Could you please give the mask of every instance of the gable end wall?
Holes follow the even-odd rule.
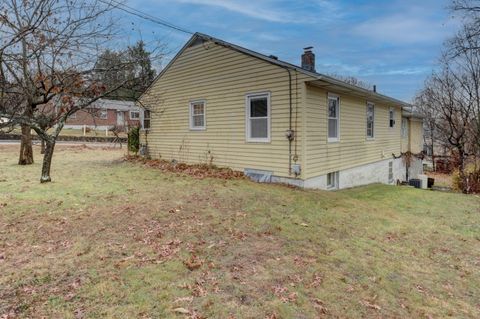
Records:
[[[288,164],[289,156],[289,148],[285,133],[289,126],[289,83],[287,71],[283,68],[219,45],[210,42],[190,47],[184,50],[141,99],[142,104],[152,109],[151,120],[151,129],[148,135],[149,152],[152,157],[189,163],[211,163],[215,165],[228,167],[242,171],[247,168],[271,171],[277,176],[290,177]],[[246,114],[245,99],[246,93],[271,92],[271,143],[247,143],[246,138]],[[298,153],[297,163],[302,164],[303,159],[302,154],[302,85],[307,77],[292,70],[292,89],[293,111],[292,122],[296,130],[296,146],[292,142],[292,154]],[[206,100],[206,131],[190,131],[189,126],[189,101],[198,99]]]

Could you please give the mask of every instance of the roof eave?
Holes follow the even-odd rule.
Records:
[[[411,107],[411,105],[407,103],[369,90],[353,85],[347,83],[329,76],[314,72],[309,71],[290,63],[276,59],[271,58],[265,55],[237,45],[225,41],[202,33],[196,32],[162,71],[158,74],[156,78],[147,89],[139,98],[138,101],[148,92],[153,85],[165,72],[170,66],[183,52],[198,37],[208,40],[220,45],[234,49],[243,53],[257,58],[278,66],[296,71],[312,78],[312,80],[307,82],[313,83],[323,81],[344,89],[348,92],[371,99],[373,101],[378,100],[404,107]]]
[[[403,108],[406,107],[411,108],[411,104],[402,101],[373,91],[349,84],[339,80],[324,75],[320,75],[315,77],[317,78],[311,81],[307,81],[307,83],[327,89],[335,90],[363,97],[372,101],[372,102],[377,101],[392,104],[399,106]]]
[[[382,100],[404,107],[411,107],[411,105],[403,101],[380,94],[354,85],[349,84],[345,82],[326,75],[306,70],[293,64],[276,59],[274,59],[262,54],[240,46],[200,33],[195,33],[195,35],[208,39],[221,45],[234,48],[245,53],[274,64],[291,69],[304,74],[313,78],[312,80],[306,82],[323,81],[345,88],[350,91],[360,93],[358,94],[368,96],[375,100]]]

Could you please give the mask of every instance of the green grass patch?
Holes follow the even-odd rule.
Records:
[[[335,192],[300,190],[277,185],[258,184],[245,180],[198,179],[122,161],[123,151],[60,146],[54,157],[52,183],[39,184],[40,155],[36,153],[36,164],[26,167],[16,166],[17,147],[4,145],[0,149],[0,299],[0,317],[111,318],[313,318],[319,317],[378,318],[437,318],[442,317],[471,318],[480,317],[480,278],[478,271],[480,260],[480,197],[421,190],[404,187],[376,185]]]

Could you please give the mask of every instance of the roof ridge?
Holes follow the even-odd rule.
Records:
[[[195,32],[189,40],[184,45],[180,50],[170,61],[165,68],[162,69],[154,80],[141,96],[147,93],[153,85],[166,71],[174,62],[196,39],[201,38],[212,41],[217,44],[235,50],[239,52],[259,59],[283,68],[288,68],[302,73],[313,78],[314,80],[323,81],[335,85],[343,87],[352,91],[365,94],[377,99],[387,100],[391,103],[398,104],[403,107],[410,107],[410,104],[400,100],[357,86],[321,73],[309,71],[291,63],[281,60],[272,58],[266,55],[238,45],[229,42],[200,32]]]

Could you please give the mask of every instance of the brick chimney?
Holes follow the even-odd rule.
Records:
[[[301,57],[301,67],[306,70],[313,72],[315,72],[315,55],[312,51],[313,47],[306,47],[305,49],[304,47],[304,52],[302,56]]]

